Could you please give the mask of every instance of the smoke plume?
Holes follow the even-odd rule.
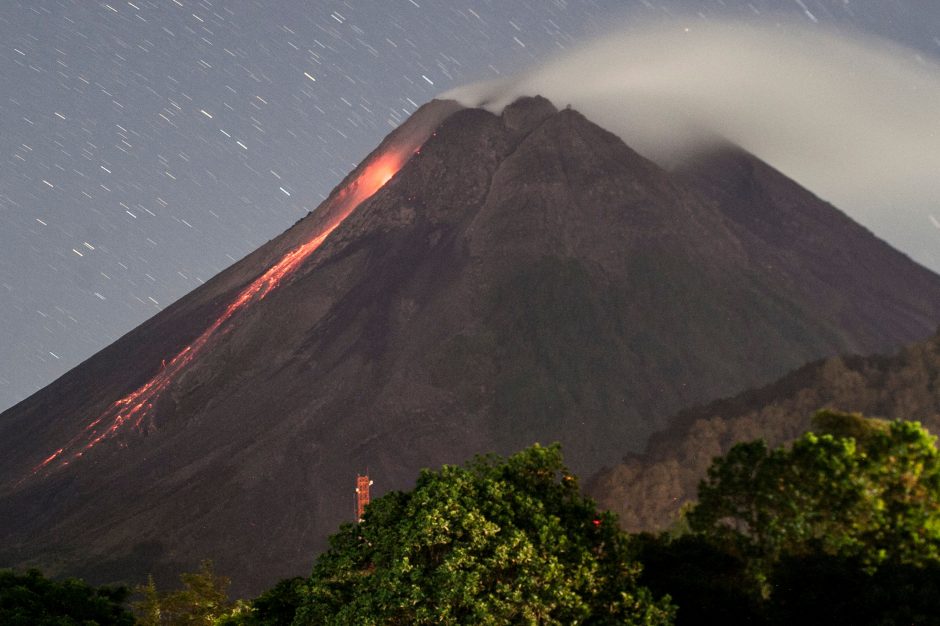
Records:
[[[940,64],[911,50],[868,35],[848,35],[786,22],[776,28],[740,22],[709,23],[695,22],[691,26],[660,23],[631,28],[596,40],[515,78],[461,87],[442,95],[468,106],[482,106],[496,112],[521,95],[542,94],[559,106],[570,104],[598,124],[620,135],[629,146],[664,166],[672,167],[720,137],[745,148],[851,215],[887,241],[934,270],[940,272]]]

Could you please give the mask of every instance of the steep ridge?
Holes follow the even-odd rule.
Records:
[[[919,421],[934,434],[940,433],[940,336],[939,332],[925,341],[912,344],[892,356],[834,357],[809,364],[762,388],[679,413],[667,429],[654,435],[643,453],[631,453],[621,462],[596,474],[586,485],[587,491],[605,508],[617,512],[624,527],[632,531],[664,529],[675,520],[682,505],[695,498],[697,486],[714,457],[724,454],[736,443],[760,438],[775,446],[794,440],[810,428],[810,416],[821,408],[860,412],[869,416]]]
[[[748,156],[761,177],[752,178],[760,194],[722,196],[722,180],[661,169],[576,112],[533,97],[513,104],[500,115],[433,101],[397,130],[312,215],[81,366],[0,417],[0,564],[34,563],[101,581],[155,574],[163,580],[209,556],[248,593],[309,568],[327,533],[352,516],[352,478],[368,467],[380,491],[408,487],[421,467],[460,462],[477,452],[510,452],[536,441],[562,441],[571,467],[584,474],[642,448],[650,434],[669,425],[660,416],[773,379],[809,360],[848,350],[872,351],[926,336],[940,320],[940,278],[918,267],[816,198]],[[154,398],[139,429],[124,426],[79,455],[32,471],[119,399],[135,392],[205,332],[242,292],[298,247],[325,232],[349,192],[390,153],[402,154],[401,168],[352,211],[292,272],[230,319]],[[850,246],[845,258],[888,259],[885,273],[853,272],[849,262],[835,275],[826,274],[827,256],[802,256],[819,235],[810,227],[773,242],[734,213],[750,201],[772,215],[781,207],[816,219],[831,231],[823,238]],[[863,317],[850,314],[857,296],[873,307]]]
[[[838,328],[847,330],[840,339],[847,344],[847,353],[861,353],[891,350],[897,346],[894,336],[898,328],[912,336],[922,335],[924,327],[933,324],[932,308],[919,292],[935,278],[935,274],[920,266],[912,267],[910,258],[886,245],[872,246],[872,233],[839,211],[821,209],[820,202],[807,202],[807,191],[752,155],[734,146],[725,145],[710,149],[684,165],[678,173],[699,197],[715,206],[741,231],[752,237],[755,243],[748,247],[752,260],[780,280],[799,275],[799,283],[793,286],[799,291],[806,306],[832,318]],[[882,299],[899,296],[908,303],[907,307],[885,309],[879,305]],[[864,274],[869,280],[862,282],[853,278]],[[836,285],[842,297],[833,299]],[[905,277],[900,284],[896,282],[898,276]]]

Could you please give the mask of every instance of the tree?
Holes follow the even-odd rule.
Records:
[[[699,502],[688,514],[691,529],[749,561],[757,583],[763,586],[773,566],[783,555],[796,556],[818,553],[855,559],[871,570],[885,563],[921,566],[940,561],[940,458],[932,436],[916,422],[872,420],[853,414],[823,411],[813,417],[817,433],[808,433],[789,446],[770,450],[760,441],[738,444],[724,457],[716,459],[699,488]]]
[[[266,591],[259,597],[249,603],[239,601],[227,614],[217,621],[217,626],[292,626],[297,610],[303,602],[306,588],[306,579],[301,577],[280,580],[273,588]]]
[[[872,572],[857,558],[817,553],[798,556],[784,556],[774,569],[769,582],[773,591],[766,605],[767,623],[772,624],[851,624],[861,626],[869,624],[879,626],[940,625],[940,562],[918,566],[896,563],[885,563]]]
[[[54,581],[46,578],[37,570],[32,569],[22,574],[9,570],[0,570],[0,624],[7,626],[80,626],[98,624],[102,625],[131,626],[134,622],[133,616],[122,606],[129,593],[125,587],[91,587],[81,580],[73,579]]]
[[[216,575],[211,560],[203,560],[197,572],[184,573],[180,575],[181,589],[162,594],[158,592],[152,577],[148,577],[148,584],[135,589],[142,596],[133,605],[139,624],[181,626],[210,625],[223,618],[233,614],[233,609],[242,610],[242,606],[234,606],[229,601],[227,593],[230,581],[227,577]]]
[[[252,602],[252,612],[255,617],[256,623],[266,626],[288,626],[292,623],[297,610],[303,600],[307,582],[301,576],[281,581],[271,589],[264,593]]]
[[[161,622],[161,600],[152,575],[149,575],[147,584],[136,587],[135,592],[140,594],[141,598],[133,603],[132,607],[136,617],[136,622],[138,626],[160,626]]]
[[[612,515],[597,513],[594,503],[580,496],[575,478],[564,467],[558,445],[546,448],[537,445],[504,460],[494,456],[480,457],[464,467],[445,466],[439,471],[422,471],[413,492],[394,492],[372,502],[359,525],[345,524],[330,540],[330,549],[317,560],[294,623],[310,624],[668,624],[673,612],[667,598],[655,599],[648,590],[636,584],[640,566],[628,556],[628,539],[618,528]]]
[[[635,537],[633,550],[642,567],[639,582],[656,594],[663,595],[668,594],[677,607],[675,622],[677,626],[709,626],[715,624],[763,624],[763,609],[760,598],[750,591],[747,579],[747,563],[743,559],[716,546],[701,536],[690,534],[675,536],[664,533],[658,536],[643,533]]]

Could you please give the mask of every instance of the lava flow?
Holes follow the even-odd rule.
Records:
[[[33,468],[32,475],[47,468],[63,466],[80,457],[100,442],[117,434],[126,428],[140,429],[145,419],[159,397],[181,373],[205,348],[224,325],[241,310],[265,297],[275,289],[309,257],[314,253],[334,230],[354,211],[359,204],[380,189],[404,164],[407,153],[389,152],[375,159],[322,209],[331,218],[312,239],[290,250],[276,263],[242,290],[217,319],[193,341],[163,365],[162,369],[146,383],[131,393],[116,401],[100,416],[85,426],[83,430]]]

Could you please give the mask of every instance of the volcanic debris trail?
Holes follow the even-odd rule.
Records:
[[[49,469],[62,467],[79,458],[99,443],[129,428],[140,430],[157,400],[181,373],[201,354],[220,331],[227,332],[226,324],[242,310],[263,299],[274,290],[320,247],[333,231],[365,200],[370,197],[397,173],[413,150],[390,150],[373,160],[321,210],[332,216],[313,238],[289,251],[267,270],[246,286],[206,330],[168,361],[164,361],[159,372],[137,389],[112,403],[105,412],[89,423],[67,443],[53,452],[31,470],[31,476]]]

